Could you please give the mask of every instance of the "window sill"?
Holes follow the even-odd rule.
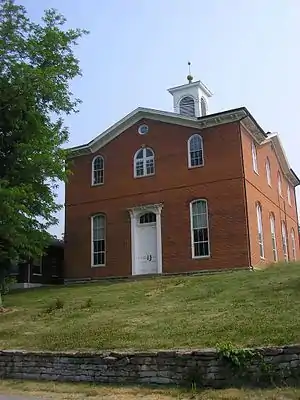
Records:
[[[208,259],[212,257],[209,255],[206,256],[194,256],[191,258],[197,260],[202,259]]]
[[[200,165],[198,165],[192,166],[188,165],[188,169],[192,169],[205,167],[204,166],[204,164]]]
[[[253,170],[255,174],[259,176],[259,172],[254,170]]]
[[[42,273],[34,273],[31,275],[36,276],[42,276]]]
[[[134,179],[147,178],[148,177],[155,176],[155,173],[153,173],[151,174],[144,175],[138,176],[134,176]]]
[[[102,265],[91,265],[91,268],[100,268],[98,267],[102,268],[100,267],[106,267],[106,265],[104,264],[100,264]]]
[[[104,181],[103,183],[93,184],[91,184],[91,187],[95,187],[102,186],[104,185]]]

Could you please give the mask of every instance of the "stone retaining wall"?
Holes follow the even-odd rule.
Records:
[[[190,385],[195,382],[198,387],[204,386],[217,388],[247,384],[256,385],[268,385],[272,383],[280,383],[295,384],[300,378],[300,345],[257,349],[247,362],[239,366],[213,348],[199,351],[166,351],[121,353],[117,352],[101,353],[55,352],[4,351],[0,351],[0,378],[67,381],[77,381],[107,383]]]

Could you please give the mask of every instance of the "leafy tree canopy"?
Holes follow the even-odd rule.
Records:
[[[0,0],[0,281],[10,260],[21,260],[40,255],[50,236],[47,231],[50,226],[58,223],[54,215],[61,208],[54,193],[59,180],[66,180],[67,174],[65,166],[66,152],[62,147],[68,140],[68,130],[63,121],[64,116],[77,111],[77,107],[80,101],[74,97],[69,88],[70,81],[81,74],[79,63],[74,54],[73,49],[79,39],[88,32],[80,29],[65,29],[65,18],[54,9],[46,10],[40,23],[33,22],[28,16],[25,8],[11,0]]]

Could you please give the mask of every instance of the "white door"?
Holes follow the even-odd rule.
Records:
[[[156,220],[153,222],[147,222],[143,223],[139,222],[144,220],[140,218],[137,223],[137,232],[136,261],[136,274],[154,274],[158,272],[157,264],[157,231]]]

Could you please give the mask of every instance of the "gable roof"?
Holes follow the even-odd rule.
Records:
[[[141,119],[148,119],[182,126],[191,127],[197,129],[202,129],[219,125],[240,121],[241,123],[258,144],[263,144],[268,140],[272,140],[282,169],[287,179],[295,186],[300,184],[299,180],[295,174],[290,168],[287,159],[280,141],[278,137],[273,139],[262,129],[248,110],[244,107],[224,111],[200,117],[193,117],[185,116],[180,114],[147,108],[138,107],[106,130],[87,143],[82,145],[73,147],[69,149],[69,158],[74,158],[80,156],[94,153],[117,137]]]

